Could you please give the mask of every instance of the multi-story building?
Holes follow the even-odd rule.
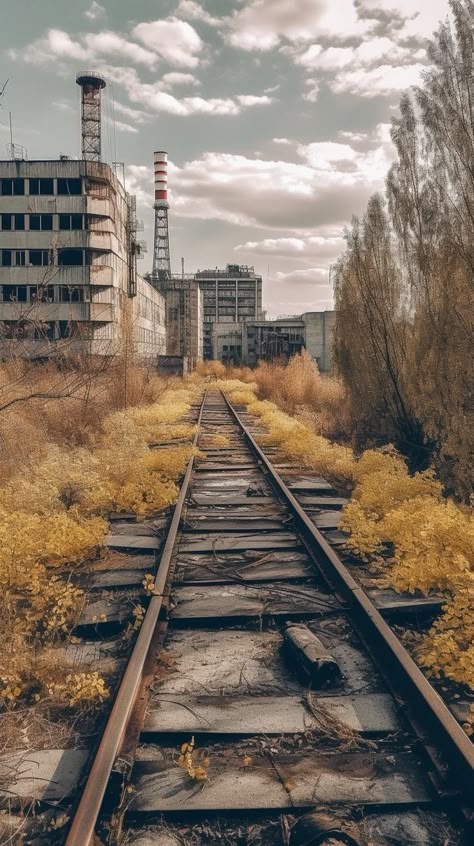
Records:
[[[224,270],[219,269],[199,271],[194,275],[202,292],[203,300],[203,359],[211,359],[217,357],[217,352],[213,347],[216,324],[243,324],[262,319],[262,277],[256,274],[253,267],[234,265],[228,264]],[[222,331],[226,330],[229,326],[223,326]]]
[[[58,160],[36,161],[13,160],[0,162],[0,355],[13,344],[19,343],[29,354],[49,354],[66,339],[74,349],[108,355],[117,352],[126,326],[133,334],[138,354],[148,357],[165,352],[165,306],[163,296],[137,274],[136,260],[138,247],[134,235],[134,203],[108,165],[99,161],[71,160],[64,157]]]

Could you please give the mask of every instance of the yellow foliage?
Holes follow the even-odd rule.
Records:
[[[43,682],[30,661],[23,660],[30,646],[46,645],[69,632],[83,600],[82,591],[53,573],[66,564],[73,565],[94,557],[102,546],[107,530],[107,521],[98,515],[114,511],[132,511],[140,515],[160,510],[176,501],[178,490],[176,484],[195,449],[188,443],[150,451],[149,442],[168,442],[193,436],[195,427],[180,421],[200,392],[196,384],[178,388],[167,389],[153,405],[114,412],[103,420],[101,431],[89,448],[66,449],[47,441],[35,463],[18,470],[0,489],[0,626],[11,647],[11,670],[0,677],[0,697],[4,705],[11,705],[34,690],[36,697],[46,694],[70,706],[90,699],[101,701],[107,694],[103,681],[95,673],[69,673],[60,683],[55,679]],[[135,617],[137,628],[143,616],[140,609]]]
[[[468,509],[444,498],[441,484],[431,471],[409,474],[404,460],[393,447],[367,450],[356,460],[350,449],[335,444],[315,433],[311,428],[280,410],[272,402],[257,400],[255,385],[228,380],[216,384],[231,397],[233,404],[244,406],[261,421],[268,431],[260,441],[277,446],[282,455],[320,473],[337,484],[353,487],[352,498],[343,511],[341,528],[350,534],[346,545],[357,554],[383,567],[382,583],[399,591],[414,591],[444,590],[447,595],[447,604],[443,613],[423,640],[419,652],[420,663],[435,675],[441,675],[474,688],[474,576],[472,572],[474,557],[474,518]]]
[[[62,681],[51,681],[46,686],[46,691],[48,695],[59,703],[71,707],[86,703],[102,703],[110,694],[104,681],[97,672],[76,672],[72,673],[68,673]]]
[[[185,770],[191,779],[199,781],[204,781],[208,779],[208,774],[207,770],[209,765],[209,760],[205,755],[200,759],[200,763],[196,763],[195,757],[196,755],[194,735],[192,736],[190,741],[181,745],[181,753],[178,759],[178,766]]]
[[[207,437],[206,441],[207,447],[217,447],[215,448],[225,447],[229,446],[231,442],[228,436],[221,434],[215,434]]]

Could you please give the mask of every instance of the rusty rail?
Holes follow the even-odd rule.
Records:
[[[161,557],[153,594],[143,620],[141,628],[119,688],[79,802],[64,846],[93,846],[95,828],[114,763],[119,755],[141,687],[145,665],[158,621],[163,602],[173,550],[194,464],[194,455],[188,464]],[[201,403],[193,445],[196,446],[207,392],[205,392]]]
[[[405,649],[361,587],[353,578],[335,551],[312,522],[255,440],[223,392],[228,407],[245,436],[254,453],[267,471],[275,489],[285,500],[295,518],[313,560],[327,582],[349,606],[356,628],[368,651],[372,655],[396,699],[403,697],[406,715],[438,770],[438,774],[444,781],[446,764],[449,769],[449,782],[445,794],[448,799],[453,790],[472,802],[474,791],[474,746],[445,704]]]

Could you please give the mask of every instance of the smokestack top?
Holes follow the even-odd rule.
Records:
[[[168,155],[166,151],[159,151],[154,153],[154,171],[155,193],[155,204],[166,203],[167,205],[167,179]]]

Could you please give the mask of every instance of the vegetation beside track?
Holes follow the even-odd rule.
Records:
[[[97,673],[76,672],[57,660],[55,647],[68,642],[70,633],[84,600],[83,593],[69,576],[81,564],[101,555],[108,526],[106,518],[109,512],[131,512],[143,516],[175,503],[178,492],[176,482],[183,472],[193,451],[191,440],[196,428],[185,421],[190,405],[201,391],[196,385],[178,380],[168,383],[155,377],[156,402],[143,400],[136,405],[101,414],[91,421],[85,444],[79,445],[57,437],[42,439],[41,423],[46,423],[51,409],[46,407],[43,421],[35,408],[38,425],[34,428],[31,407],[24,407],[20,425],[27,419],[32,441],[29,455],[23,450],[23,460],[0,488],[0,630],[0,703],[4,710],[37,702],[48,702],[55,706],[72,706],[103,701],[107,693],[106,685]],[[65,400],[56,402],[56,411],[67,416],[69,409]],[[153,450],[148,449],[151,441],[166,446]],[[15,418],[3,422],[5,427],[15,425]]]
[[[471,568],[474,550],[474,519],[469,509],[444,496],[442,486],[431,470],[410,474],[402,456],[392,447],[366,450],[357,458],[349,447],[340,445],[319,434],[307,423],[288,414],[271,401],[258,399],[258,384],[229,379],[216,382],[236,404],[242,404],[262,422],[269,433],[259,438],[262,445],[276,445],[283,456],[299,463],[299,467],[318,471],[341,489],[352,492],[352,498],[344,510],[341,527],[349,533],[347,547],[370,564],[384,584],[398,591],[425,592],[432,590],[443,591],[446,596],[446,609],[417,646],[418,661],[435,677],[444,677],[474,690],[474,575]]]

